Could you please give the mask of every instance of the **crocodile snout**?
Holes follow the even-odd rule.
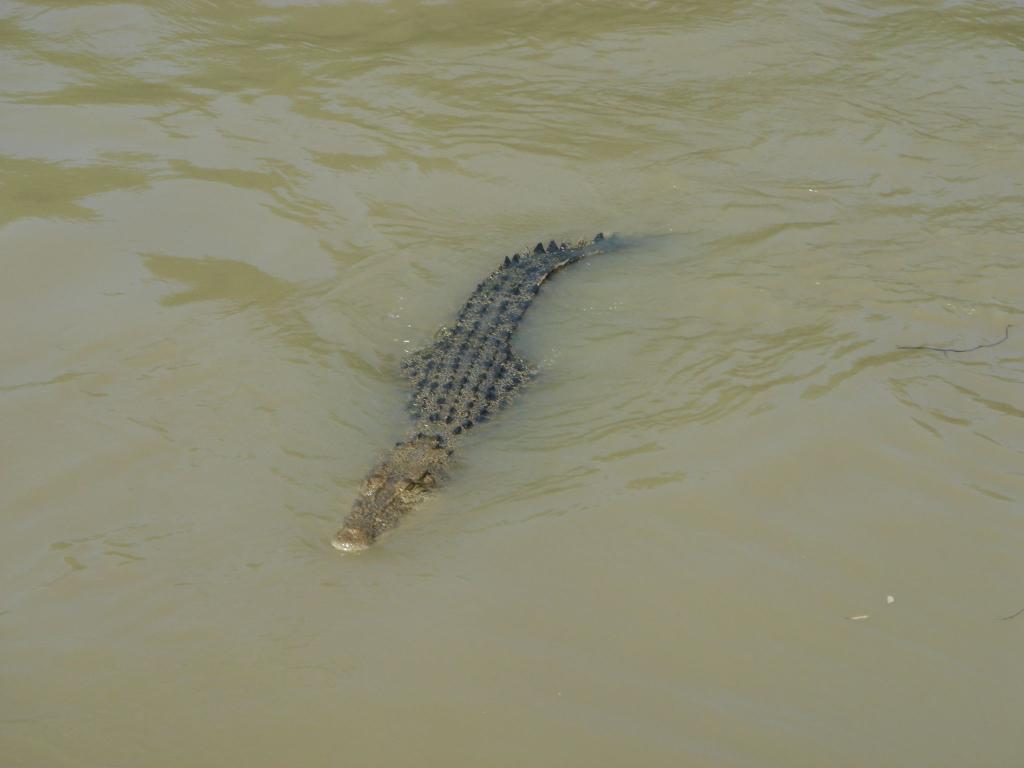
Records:
[[[364,529],[352,526],[348,526],[339,530],[335,535],[331,543],[334,548],[346,552],[355,552],[368,549],[372,543],[372,538]]]

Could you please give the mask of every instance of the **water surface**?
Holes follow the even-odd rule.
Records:
[[[17,768],[256,766],[1010,766],[1024,761],[1022,636],[1024,599],[1024,338],[1021,210],[1024,194],[1024,8],[1013,2],[730,2],[36,3],[4,1],[0,23],[0,754]],[[541,371],[513,408],[469,437],[446,486],[374,551],[345,558],[327,546],[369,466],[406,428],[400,356],[423,345],[503,256],[540,239],[586,237],[601,229],[626,235],[630,248],[574,266],[545,287],[517,343]],[[1012,324],[1006,342],[967,353],[897,350],[902,344],[962,348],[999,340]]]

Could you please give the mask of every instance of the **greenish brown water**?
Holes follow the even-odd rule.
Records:
[[[1024,247],[1024,10],[1019,3],[690,2],[0,3],[0,763],[6,768],[236,766],[950,766],[1024,765],[1024,615],[1001,621],[1024,607]],[[558,275],[531,311],[518,346],[541,372],[515,406],[469,438],[447,485],[375,550],[346,558],[327,546],[368,467],[406,427],[398,360],[425,342],[502,256],[539,239],[584,237],[601,229],[634,238],[631,247]],[[1013,325],[1005,343],[963,354],[897,350],[898,345],[966,347],[999,339]]]

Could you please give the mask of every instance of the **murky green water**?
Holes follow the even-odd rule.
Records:
[[[363,3],[4,3],[0,15],[0,763],[11,768],[234,766],[1010,766],[1024,763],[1024,615],[1001,621],[1024,607],[1024,242],[1024,8],[1015,2]],[[542,238],[578,238],[601,230],[635,236],[633,247],[560,274],[531,312],[518,346],[542,371],[515,407],[470,437],[447,485],[375,551],[345,558],[327,546],[376,454],[406,429],[400,355],[423,344],[505,254]],[[897,350],[899,345],[966,347],[1001,339],[1006,342],[963,354]]]

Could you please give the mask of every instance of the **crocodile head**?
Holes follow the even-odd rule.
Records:
[[[449,451],[438,444],[434,438],[419,435],[410,440],[399,444],[385,456],[364,481],[362,489],[342,527],[333,537],[332,546],[346,553],[368,549],[383,532],[395,526],[436,482],[436,478],[448,457]]]

